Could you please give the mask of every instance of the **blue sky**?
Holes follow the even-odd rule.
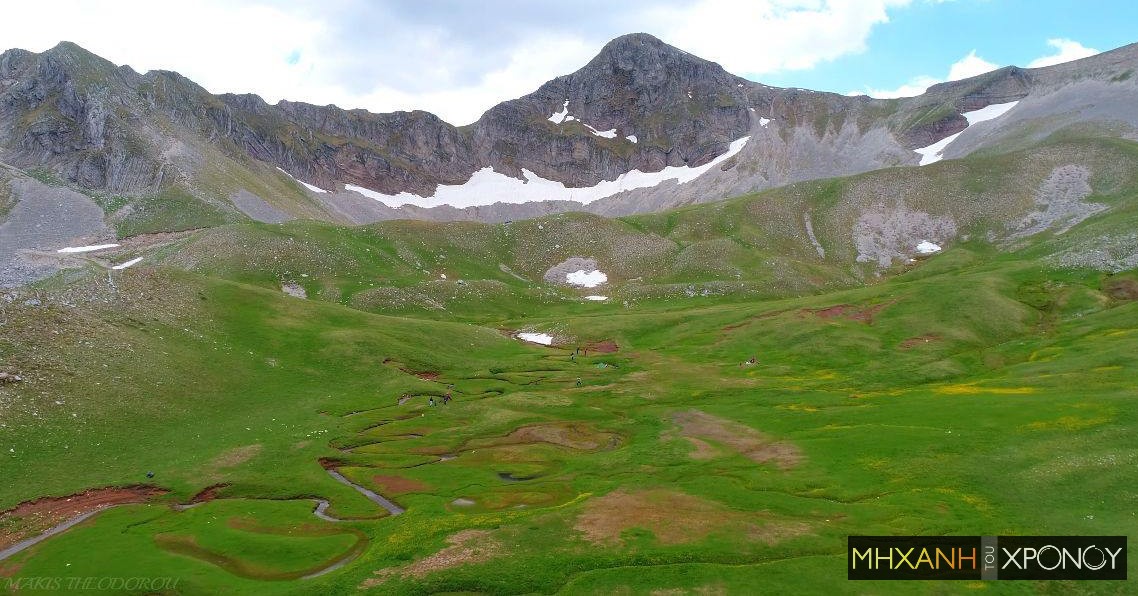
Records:
[[[930,84],[1008,64],[1027,65],[1062,48],[1064,58],[1077,57],[1138,41],[1138,0],[620,0],[195,0],[119,0],[103,3],[86,0],[41,0],[5,4],[4,21],[20,25],[0,28],[0,49],[15,47],[41,52],[67,39],[119,64],[128,64],[139,71],[162,69],[178,71],[213,92],[256,93],[272,103],[284,99],[382,112],[417,109],[432,111],[455,125],[472,122],[496,103],[529,93],[548,80],[582,67],[612,38],[631,32],[648,32],[691,53],[721,63],[728,71],[763,83],[848,93],[857,91],[880,95],[917,94]]]
[[[890,12],[888,23],[875,26],[866,40],[867,51],[847,55],[807,70],[763,74],[743,73],[739,74],[771,85],[799,87],[845,93],[853,90],[894,89],[921,75],[944,77],[953,63],[973,51],[981,58],[1001,66],[1012,65],[1025,66],[1035,59],[1055,52],[1047,43],[1047,39],[1066,39],[1103,51],[1138,42],[1138,1],[1090,0],[1083,2],[1048,0],[956,0],[942,3],[920,2]]]

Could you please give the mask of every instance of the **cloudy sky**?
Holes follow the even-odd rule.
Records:
[[[288,99],[381,111],[424,108],[455,124],[468,124],[496,102],[528,93],[547,80],[583,66],[609,39],[628,32],[645,31],[692,53],[717,62],[735,74],[768,84],[880,96],[914,95],[935,82],[972,76],[1002,65],[1038,66],[1069,60],[1138,41],[1138,4],[1130,0],[624,0],[529,1],[521,0],[199,0],[195,2],[38,0],[5,5],[0,48],[18,47],[40,52],[66,39],[118,63],[140,70],[176,70],[215,92],[254,92],[272,102]]]

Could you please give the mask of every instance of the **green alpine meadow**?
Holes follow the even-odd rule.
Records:
[[[1008,67],[932,87],[914,98],[876,99],[756,84],[643,33],[613,39],[589,64],[458,128],[427,112],[375,113],[231,94],[215,95],[174,71],[135,72],[67,42],[41,53],[10,49],[0,63],[0,592],[142,594],[1126,594],[1134,580],[899,581],[847,579],[850,536],[1138,536],[1138,81],[1138,45],[1051,66]],[[1138,572],[1133,556],[1122,563],[1129,579]]]

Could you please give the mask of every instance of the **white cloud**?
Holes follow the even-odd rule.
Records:
[[[909,4],[911,0],[666,0],[628,0],[614,5],[603,0],[577,0],[574,13],[595,15],[589,28],[577,26],[571,19],[551,18],[548,7],[522,3],[503,8],[462,2],[411,4],[357,0],[294,0],[288,3],[253,0],[207,0],[182,4],[127,0],[99,4],[78,0],[42,0],[5,6],[5,21],[22,25],[4,29],[0,45],[42,51],[68,39],[118,64],[129,64],[137,70],[166,69],[177,71],[214,92],[257,93],[271,103],[283,99],[380,111],[426,109],[457,125],[473,121],[497,102],[529,93],[549,79],[581,68],[611,37],[634,31],[646,31],[743,76],[806,68],[864,49],[872,27],[888,22],[891,9]]]
[[[1028,64],[1028,68],[1036,68],[1049,66],[1091,56],[1100,53],[1098,49],[1088,48],[1073,40],[1058,38],[1048,39],[1046,43],[1057,51],[1054,54],[1037,58]]]
[[[647,13],[648,21],[663,40],[705,58],[719,62],[728,71],[742,75],[761,75],[779,71],[808,69],[820,63],[865,50],[867,38],[874,26],[889,22],[888,9],[906,6],[910,0],[701,0],[686,6],[656,9]]]
[[[954,81],[972,77],[997,69],[999,66],[976,55],[976,51],[972,50],[969,54],[959,60],[951,66],[946,81]]]
[[[951,65],[946,78],[938,78],[927,75],[920,75],[894,89],[868,89],[864,92],[851,92],[851,94],[865,94],[872,97],[881,98],[911,97],[923,94],[928,87],[941,82],[958,80],[975,76],[994,70],[999,66],[978,56],[974,49],[965,56]]]

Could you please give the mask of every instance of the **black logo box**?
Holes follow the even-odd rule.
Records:
[[[847,548],[848,580],[1127,580],[1127,536],[849,536]]]

